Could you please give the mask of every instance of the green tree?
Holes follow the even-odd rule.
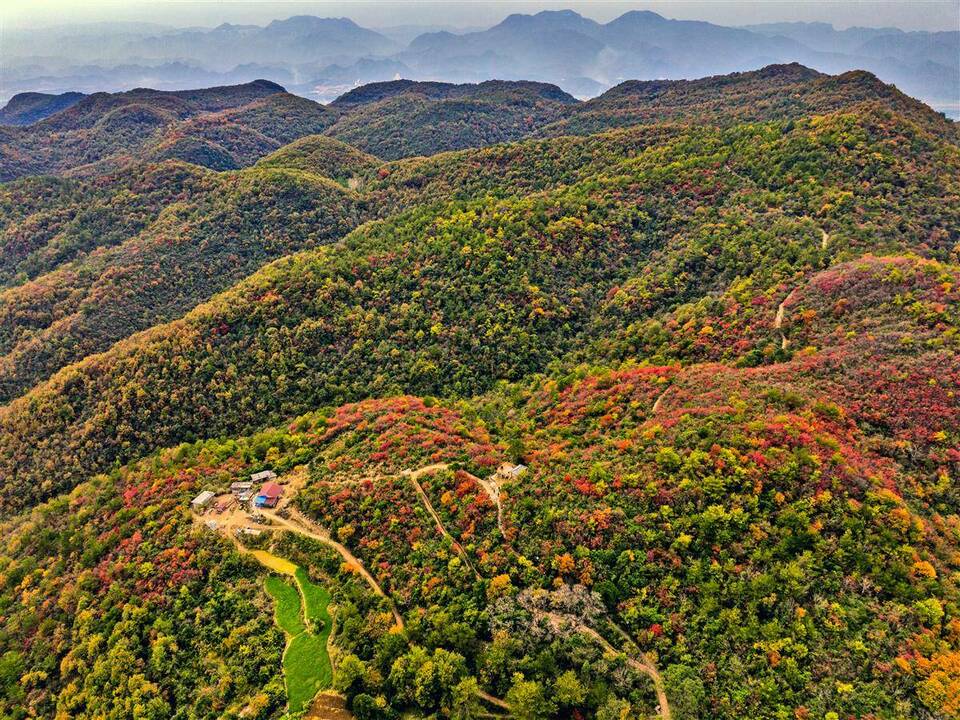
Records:
[[[664,673],[667,694],[671,701],[670,705],[674,717],[678,720],[694,720],[701,717],[701,708],[706,699],[706,692],[701,679],[693,668],[683,665],[670,665]]]
[[[596,720],[628,720],[631,716],[632,706],[628,701],[621,699],[610,697],[603,706],[598,709],[596,716]]]
[[[554,710],[553,702],[546,697],[542,685],[538,682],[525,680],[521,673],[515,673],[513,684],[506,696],[506,702],[510,704],[513,717],[519,720],[537,720],[548,717]]]
[[[474,677],[469,676],[462,679],[453,690],[452,697],[451,717],[455,720],[472,720],[477,717],[481,709],[477,693],[479,689],[477,681]]]
[[[349,699],[356,695],[366,686],[367,665],[355,655],[351,653],[344,656],[337,665],[334,686],[336,690],[342,693]]]
[[[554,682],[554,697],[557,703],[562,707],[573,708],[582,704],[586,697],[587,691],[573,671],[566,671],[558,677]]]

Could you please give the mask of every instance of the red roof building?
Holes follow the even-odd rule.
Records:
[[[264,507],[271,508],[276,506],[282,494],[282,487],[276,483],[271,481],[264,484],[255,498],[254,502],[256,507]]]

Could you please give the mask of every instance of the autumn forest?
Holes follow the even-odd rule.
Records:
[[[865,71],[828,75],[794,64],[696,80],[629,81],[585,102],[547,83],[494,81],[471,85],[398,81],[362,86],[323,106],[267,81],[197,90],[94,93],[23,126],[0,128],[0,719],[199,720],[515,718],[519,720],[872,720],[960,718],[960,136],[955,123]]]

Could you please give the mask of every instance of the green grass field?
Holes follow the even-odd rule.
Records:
[[[324,588],[311,582],[305,571],[298,567],[294,573],[296,586],[276,576],[269,576],[265,582],[265,589],[275,601],[275,622],[287,635],[288,640],[283,659],[283,668],[287,692],[289,710],[294,713],[303,711],[319,691],[332,686],[333,672],[331,661],[327,649],[327,642],[332,630],[332,619],[329,612],[330,593]]]
[[[304,632],[291,640],[284,656],[284,671],[286,680],[289,710],[294,713],[304,710],[319,691],[330,687],[332,683],[332,670],[326,648],[326,640],[308,632]]]
[[[331,597],[329,592],[321,586],[312,583],[303,568],[298,568],[294,574],[305,602],[306,618],[312,631],[317,632],[318,625],[325,630],[327,635],[332,621],[328,611],[328,607]]]
[[[274,614],[276,623],[287,635],[294,637],[304,632],[306,628],[301,611],[301,597],[296,587],[276,576],[268,576],[265,582],[265,587],[267,591],[275,601],[275,610]]]

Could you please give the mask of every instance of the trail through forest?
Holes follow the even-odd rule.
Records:
[[[286,504],[287,517],[281,517],[276,511],[264,509],[258,511],[273,524],[262,529],[269,531],[286,530],[318,541],[335,549],[344,559],[366,582],[377,595],[388,600],[397,627],[402,630],[404,626],[403,619],[392,600],[365,566],[346,546],[332,538],[329,532],[290,504]],[[595,641],[609,654],[624,655],[630,666],[651,678],[658,701],[661,720],[671,720],[671,713],[662,677],[652,660],[646,656],[626,631],[610,618],[606,618],[612,627],[624,638],[625,644],[636,649],[635,654],[617,649],[596,630],[577,619],[556,613],[537,611],[556,629],[570,627]],[[416,469],[404,469],[399,475],[410,480],[420,500],[438,529],[478,579],[482,578],[462,547],[447,530],[419,480],[423,474],[449,469],[447,463],[436,463]],[[220,529],[243,552],[254,555],[262,564],[276,571],[293,576],[296,568],[292,563],[263,551],[246,549],[230,530],[237,523],[228,523]],[[499,484],[493,479],[486,480],[471,474],[471,478],[476,481],[496,506],[498,526],[502,535],[506,538]],[[478,689],[477,696],[497,707],[510,711],[510,706],[504,700]],[[789,300],[789,295],[780,306],[774,326],[780,328],[785,303]],[[657,399],[652,409],[655,413],[669,387]]]
[[[431,516],[438,530],[451,544],[458,555],[469,568],[477,579],[481,578],[480,574],[470,560],[466,552],[459,542],[448,532],[427,494],[420,483],[418,478],[423,474],[447,468],[446,464],[438,464],[425,467],[415,471],[404,470],[401,474],[410,480],[425,508]]]
[[[555,631],[561,632],[571,627],[577,632],[591,638],[609,654],[617,656],[624,655],[627,663],[636,670],[648,676],[652,680],[659,705],[659,712],[662,720],[671,720],[672,715],[666,694],[663,679],[655,665],[638,647],[639,658],[623,650],[618,650],[597,631],[580,620],[571,616],[558,613],[539,610],[534,614],[545,619]],[[636,644],[623,629],[607,617],[610,623],[625,639],[628,644],[636,646]]]
[[[262,514],[282,528],[318,541],[335,549],[344,559],[367,583],[376,594],[390,600],[391,610],[397,625],[400,629],[404,628],[403,619],[392,601],[372,575],[355,555],[341,543],[333,539],[326,530],[312,521],[295,508],[287,506],[290,516],[289,520],[281,517],[274,512],[261,510]]]

